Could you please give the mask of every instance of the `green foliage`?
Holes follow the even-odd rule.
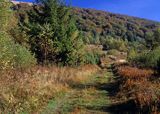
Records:
[[[32,52],[36,54],[36,59],[37,57],[40,62],[45,62],[46,64],[49,55],[53,50],[53,42],[51,38],[53,34],[53,32],[50,24],[42,24],[44,25],[37,24],[33,24],[29,26],[29,31],[28,35],[32,36],[29,38],[29,42],[28,42],[31,48]]]
[[[14,64],[14,58],[15,54],[14,53],[14,48],[13,50],[12,45],[13,45],[9,38],[6,38],[6,34],[2,33],[0,33],[0,68],[1,70],[4,69],[12,68]]]
[[[16,28],[15,26],[13,30],[12,28],[9,32],[10,36],[11,35],[15,42],[25,47],[29,48],[29,43],[28,45],[29,37],[25,31],[23,31],[23,29],[17,25]]]
[[[71,65],[73,66],[83,64],[84,60],[84,49],[83,42],[81,38],[80,36],[79,38],[78,30],[77,32],[73,32],[71,36],[69,37],[72,39],[64,39],[67,40],[63,42],[63,45],[66,47],[62,47],[60,51],[58,57],[60,54],[60,58],[65,58],[60,61],[64,64],[62,65]]]
[[[156,68],[158,64],[156,63],[159,61],[160,57],[160,48],[157,48],[155,49],[151,52],[147,54],[146,55],[144,59],[145,60],[144,63],[145,65],[151,67]]]
[[[0,3],[0,31],[4,31],[9,33],[9,32],[12,28],[13,30],[16,24],[17,24],[17,20],[15,16],[13,11],[11,9],[12,4],[11,4],[10,0],[1,0]]]
[[[0,26],[0,31],[6,31],[6,30],[8,27],[8,22],[11,16],[11,11],[9,9],[10,5],[11,5],[8,0],[1,0],[0,3],[0,24],[1,28]]]
[[[147,42],[146,47],[150,50],[145,52],[144,50],[148,50],[146,49],[145,49],[144,45],[142,46],[135,44],[137,45],[132,45],[132,47],[135,47],[133,48],[139,51],[139,55],[137,52],[135,54],[134,50],[130,50],[129,54],[128,55],[128,59],[132,61],[134,63],[138,64],[139,66],[146,67],[154,68],[159,69],[160,52],[160,46],[159,48],[160,38],[160,29],[158,29],[154,32],[150,32],[146,33],[146,44]]]
[[[0,70],[8,69],[21,68],[27,68],[33,66],[31,65],[35,65],[36,61],[35,59],[27,49],[23,47],[18,44],[15,44],[7,34],[1,33],[0,34],[0,54],[1,52],[0,57]]]
[[[90,64],[99,64],[100,62],[100,54],[96,51],[92,51],[85,54],[85,63]]]
[[[23,23],[26,33],[30,36],[29,38],[29,42],[32,52],[35,53],[38,60],[44,64],[46,64],[52,62],[62,65],[78,65],[82,63],[83,63],[84,59],[83,58],[84,53],[83,50],[83,44],[82,37],[77,29],[75,25],[74,17],[70,15],[70,8],[65,6],[65,5],[62,1],[58,0],[41,0],[37,3],[41,3],[45,6],[41,7],[37,6],[33,6],[34,11],[33,9],[29,14],[29,23]]]
[[[160,42],[160,29],[155,30],[154,32],[150,32],[146,33],[146,44],[148,48],[152,50],[158,47]]]
[[[138,54],[137,56],[133,58],[132,62],[133,62],[140,66],[144,67],[155,68],[159,68],[160,53],[160,47],[157,48],[151,51]]]
[[[104,43],[103,45],[105,49],[110,50],[111,49],[115,49],[119,51],[126,51],[127,49],[127,42],[126,42],[121,39],[115,39],[111,37],[108,37]]]
[[[160,42],[160,28],[158,29],[154,32],[154,37],[153,48],[157,48],[159,46]]]
[[[96,44],[94,45],[100,44],[100,38],[99,34],[95,32],[95,34],[88,37],[88,40],[86,36],[85,37],[84,41],[89,40],[87,43],[90,44]]]
[[[31,56],[31,52],[26,49],[27,48],[20,46],[18,43],[15,48],[16,48],[14,53],[16,54],[14,60],[15,58],[15,66],[13,67],[18,68],[28,68],[34,66],[36,64],[36,60],[32,54]]]
[[[107,55],[115,55],[115,57],[118,53],[119,55],[119,51],[115,49],[112,49],[107,51]]]
[[[136,58],[138,54],[136,49],[135,48],[131,48],[128,52],[128,54],[127,58],[130,62],[131,61]]]
[[[152,49],[153,44],[154,40],[153,36],[154,36],[153,32],[150,32],[146,33],[146,46],[150,49]]]
[[[146,45],[145,41],[139,41],[141,42],[136,41],[134,42],[130,42],[128,43],[128,47],[130,47],[130,50],[135,49],[133,50],[140,51],[148,50],[146,46]]]
[[[1,1],[0,2],[0,26],[1,24],[0,33],[0,70],[3,70],[17,68],[27,68],[35,64],[36,63],[34,58],[31,54],[27,49],[23,47],[18,44],[16,44],[8,34],[8,32],[12,27],[12,25],[10,25],[10,20],[13,15],[12,16],[13,12],[10,9],[10,2],[7,0],[3,0]]]
[[[91,9],[84,9],[76,8],[72,11],[77,15],[77,22],[78,28],[84,32],[84,36],[87,32],[87,34],[91,34],[93,37],[95,34],[95,33],[101,38],[107,39],[106,35],[107,36],[111,36],[115,38],[119,38],[127,40],[131,42],[136,41],[138,41],[146,38],[146,33],[149,32],[153,32],[156,28],[160,27],[160,24],[156,22],[144,20],[144,19],[135,18],[123,15],[119,15],[107,12],[93,10]],[[101,44],[104,42],[100,42]]]
[[[101,44],[105,43],[102,41],[108,38],[108,36],[114,37],[112,38],[118,38],[132,42],[137,41],[146,40],[148,36],[148,33],[153,33],[154,30],[160,27],[160,24],[156,22],[146,20],[127,16],[114,14],[106,12],[99,11],[88,9],[73,8],[72,11],[71,9],[72,14],[76,15],[76,20],[79,31],[80,29],[85,37],[84,39],[85,43],[94,44]],[[28,16],[29,15],[23,14],[29,10],[33,10],[32,9],[31,5],[30,7],[26,5],[22,4],[20,4],[21,7],[14,6],[17,8],[14,8],[18,11],[17,14],[21,21],[23,21],[27,20]],[[57,18],[55,18],[57,14],[56,13],[56,7],[52,7],[50,11],[55,11],[54,16],[53,15],[54,19],[52,21],[56,23]],[[38,21],[42,19],[37,16],[37,18],[36,18]],[[99,39],[104,39],[102,40],[99,43]],[[45,16],[48,15],[47,11]],[[50,20],[46,19],[46,22]],[[43,19],[46,17],[42,17]],[[51,3],[50,6],[52,5]],[[42,0],[44,1],[46,0]]]

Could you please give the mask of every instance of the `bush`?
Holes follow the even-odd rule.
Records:
[[[119,51],[126,51],[127,49],[127,42],[124,41],[120,39],[115,39],[111,37],[108,37],[103,45],[105,49],[108,49],[106,50],[111,49],[115,49]]]
[[[138,53],[136,52],[138,51],[133,48],[132,48],[128,51],[128,55],[127,59],[130,61],[131,61],[136,58],[136,57]]]
[[[121,83],[117,98],[121,99],[121,98],[125,100],[126,102],[126,99],[132,100],[135,104],[135,107],[139,107],[139,109],[137,111],[143,112],[146,111],[151,114],[157,112],[158,114],[159,110],[159,108],[160,98],[159,100],[160,94],[160,84],[155,77],[155,80],[151,80],[149,79],[153,79],[154,75],[154,70],[148,69],[140,69],[136,67],[132,67],[127,65],[119,65],[121,66],[117,66],[116,73],[121,76],[121,77],[123,80],[123,82]]]
[[[31,54],[26,48],[21,46],[17,44],[15,48],[16,48],[15,53],[16,53],[15,62],[15,67],[20,68],[27,68],[32,66],[36,64],[36,60],[32,54],[31,56]]]
[[[86,53],[85,58],[85,63],[88,64],[99,64],[100,62],[100,54],[98,52],[94,51]]]
[[[9,36],[4,33],[0,33],[0,70],[6,69],[21,68],[26,68],[31,66],[35,64],[36,62],[35,58],[33,57],[27,49],[19,45],[14,43],[9,37]]]
[[[112,50],[108,50],[107,54],[110,55],[115,55],[115,56],[119,54],[119,51],[115,49],[110,49]]]
[[[147,54],[146,53],[145,60],[145,65],[150,67],[157,68],[158,62],[158,61],[160,58],[160,48],[158,48],[156,49],[151,52]]]
[[[152,70],[146,69],[140,69],[135,67],[125,66],[122,66],[118,67],[117,73],[121,76],[125,78],[138,79],[147,78],[153,75],[154,72]]]
[[[151,51],[142,53],[137,55],[132,61],[133,62],[139,65],[139,66],[153,68],[158,68],[159,64],[160,56],[160,47],[157,48]]]

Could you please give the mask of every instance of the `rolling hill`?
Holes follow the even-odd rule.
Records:
[[[130,41],[135,41],[145,39],[146,36],[148,32],[152,32],[159,27],[160,27],[160,23],[153,21],[129,16],[111,13],[109,12],[100,11],[92,9],[86,9],[76,8],[73,10],[77,17],[77,20],[78,28],[83,31],[84,34],[89,37],[99,37],[106,38],[107,36],[111,36],[115,38],[118,38],[127,39]]]
[[[132,41],[144,41],[147,36],[147,33],[152,32],[158,28],[160,27],[160,23],[158,22],[153,21],[124,15],[111,13],[110,12],[100,11],[92,9],[72,8],[72,13],[76,16],[76,20],[77,24],[79,30],[81,30],[85,38],[86,43],[90,43],[92,44],[96,43],[100,43],[104,42],[105,39],[109,37],[118,38],[125,40]],[[24,20],[27,16],[27,11],[32,10],[32,7],[35,5],[30,5],[27,3],[21,3],[17,4],[14,4],[16,5],[12,8],[18,12],[17,15],[18,16],[20,20]]]

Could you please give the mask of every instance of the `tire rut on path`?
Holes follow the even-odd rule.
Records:
[[[72,88],[72,90],[65,95],[59,98],[60,99],[55,99],[53,103],[53,108],[52,105],[46,111],[42,114],[46,114],[44,113],[47,112],[47,114],[109,114],[110,112],[108,107],[111,107],[112,103],[112,97],[115,93],[116,88],[115,87],[115,81],[113,73],[111,67],[108,67],[108,68],[100,70],[97,74],[91,76],[90,80],[84,83],[74,85]]]

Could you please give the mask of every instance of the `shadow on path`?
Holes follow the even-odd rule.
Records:
[[[111,104],[107,106],[101,107],[101,110],[105,111],[103,112],[108,112],[112,114],[150,114],[148,109],[147,111],[147,109],[142,111],[140,108],[136,107],[136,105],[134,101],[134,99],[128,99],[128,100],[121,102],[123,101],[115,102],[111,102]],[[116,96],[116,95],[118,92],[120,88],[121,83],[123,83],[123,79],[114,73],[114,67],[110,66],[112,67],[107,68],[108,72],[110,72],[113,76],[113,81],[107,83],[99,84],[97,82],[96,87],[97,89],[102,90],[108,91],[108,96],[113,100]]]
[[[106,91],[106,95],[104,96],[109,97],[110,102],[109,104],[100,106],[95,108],[96,107],[89,106],[87,107],[86,105],[86,109],[91,110],[97,110],[108,113],[115,114],[149,114],[148,111],[149,110],[142,111],[138,108],[137,108],[135,103],[133,99],[128,100],[121,102],[123,101],[117,101],[116,102],[115,97],[119,90],[120,86],[120,84],[124,81],[121,78],[114,73],[114,69],[112,66],[102,70],[108,73],[106,74],[104,73],[100,73],[100,74],[97,78],[97,80],[93,82],[85,84],[77,84],[72,86],[74,89],[81,90],[88,88],[94,87],[96,90],[101,91]],[[104,77],[104,75],[106,75],[108,74],[111,75],[107,77],[107,81]],[[99,81],[100,79],[102,80],[104,79],[103,83]],[[106,100],[107,102],[107,99]]]

